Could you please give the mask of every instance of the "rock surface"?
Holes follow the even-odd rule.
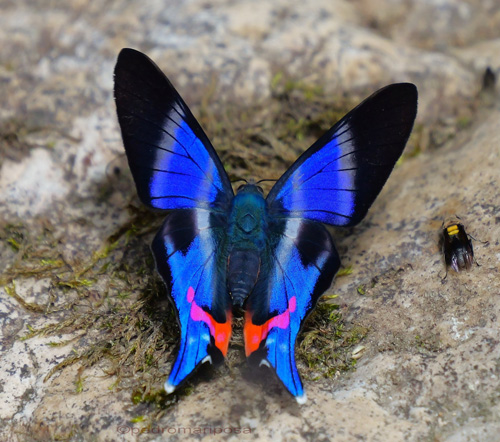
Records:
[[[500,100],[494,86],[481,91],[486,67],[499,75],[500,14],[495,1],[407,0],[230,1],[171,1],[113,2],[108,6],[76,0],[61,2],[1,1],[0,28],[0,152],[0,267],[5,270],[0,291],[1,368],[0,407],[1,440],[161,440],[160,432],[181,441],[189,430],[198,438],[298,440],[381,440],[497,441],[500,428],[500,243],[498,175],[500,168]],[[113,175],[113,165],[123,163],[121,141],[112,98],[112,73],[116,57],[122,46],[143,49],[167,73],[188,103],[201,103],[210,87],[213,107],[265,105],[273,94],[272,81],[281,73],[311,86],[320,85],[330,96],[365,96],[380,86],[397,81],[412,81],[420,88],[419,111],[414,137],[423,153],[404,160],[391,177],[363,224],[349,232],[335,231],[343,266],[352,265],[353,273],[337,279],[328,294],[336,294],[345,323],[365,328],[364,350],[353,371],[306,382],[309,402],[299,407],[270,375],[259,379],[223,367],[199,378],[191,392],[160,412],[150,404],[131,400],[137,385],[116,375],[120,369],[103,356],[83,372],[79,363],[65,367],[46,380],[47,374],[68,355],[82,356],[86,344],[112,325],[117,311],[110,309],[108,327],[105,321],[85,333],[85,321],[48,335],[31,333],[51,324],[64,324],[71,312],[89,314],[124,293],[131,262],[148,262],[147,246],[154,228],[119,246],[111,259],[121,261],[123,282],[117,282],[104,266],[91,281],[86,281],[87,263],[108,259],[103,244],[134,217],[127,208],[134,192],[129,179]],[[471,235],[478,263],[470,272],[446,274],[437,239],[443,219],[459,214]],[[163,375],[152,381],[159,390],[171,362],[171,347],[157,362]],[[59,278],[62,271],[79,276],[72,280]],[[28,266],[37,259],[44,272]],[[135,302],[137,292],[122,303]],[[83,300],[77,287],[86,287]],[[235,427],[251,434],[235,434]]]

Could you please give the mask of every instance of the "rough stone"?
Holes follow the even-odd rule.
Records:
[[[415,81],[421,94],[415,135],[423,153],[405,159],[396,169],[363,223],[350,231],[333,230],[344,267],[352,265],[353,273],[337,279],[328,294],[337,293],[345,323],[369,329],[355,370],[326,379],[305,381],[309,402],[299,407],[271,375],[232,376],[234,370],[221,368],[201,375],[192,392],[161,412],[153,423],[151,406],[132,402],[133,391],[112,374],[115,368],[104,358],[82,372],[78,364],[66,367],[44,382],[50,370],[90,337],[77,331],[23,339],[31,330],[64,321],[70,311],[47,315],[32,305],[59,308],[73,302],[74,309],[93,305],[115,290],[105,268],[82,302],[71,287],[51,283],[35,274],[19,274],[0,288],[0,415],[2,440],[142,440],[185,439],[187,430],[209,428],[197,438],[304,440],[390,440],[497,441],[500,428],[500,274],[500,229],[498,181],[500,166],[500,104],[496,88],[480,92],[486,66],[499,75],[500,14],[495,1],[411,0],[248,1],[219,0],[116,2],[107,5],[76,0],[61,2],[0,1],[0,101],[0,269],[15,268],[31,248],[46,250],[62,247],[61,264],[77,273],[100,251],[107,238],[133,218],[126,208],[135,204],[129,178],[113,175],[114,164],[123,172],[123,151],[112,98],[112,72],[119,49],[131,46],[146,51],[169,76],[188,103],[200,103],[209,89],[217,106],[265,104],[273,93],[272,81],[279,72],[310,85],[321,85],[329,96],[363,96],[383,85],[398,81]],[[442,221],[455,214],[461,217],[469,233],[478,239],[473,243],[478,265],[466,273],[446,275],[438,241]],[[151,231],[138,238],[135,248],[124,250],[125,261],[146,252]],[[238,427],[252,431],[248,436],[229,430],[218,436],[209,432]],[[13,289],[28,304],[23,307],[12,295]],[[65,346],[48,345],[69,340]],[[164,379],[155,379],[159,389]]]

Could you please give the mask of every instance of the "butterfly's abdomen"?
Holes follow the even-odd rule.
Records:
[[[233,250],[228,257],[228,267],[227,280],[228,288],[235,306],[242,307],[246,299],[256,283],[260,269],[260,257],[258,252],[254,250]]]

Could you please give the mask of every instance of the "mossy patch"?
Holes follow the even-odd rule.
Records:
[[[349,370],[355,366],[357,360],[352,357],[352,349],[368,334],[368,329],[352,324],[345,324],[339,305],[335,303],[332,296],[324,296],[320,301],[308,320],[299,338],[297,352],[300,361],[306,364],[306,369],[302,368],[302,374],[311,380],[332,377],[340,372]]]

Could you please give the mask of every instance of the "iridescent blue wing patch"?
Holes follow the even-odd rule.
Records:
[[[169,81],[152,60],[145,55],[132,49],[123,49],[119,55],[115,69],[115,87],[114,91],[120,127],[129,164],[141,201],[148,206],[157,209],[174,209],[204,207],[227,207],[233,196],[232,187],[220,160],[207,137],[185,103]]]
[[[411,83],[402,83],[388,86],[376,92],[350,112],[327,132],[302,155],[295,162],[273,187],[267,198],[271,214],[292,216],[310,219],[337,226],[352,226],[361,221],[381,190],[399,157],[402,153],[413,126],[417,110],[417,88]]]
[[[165,390],[170,394],[200,363],[220,361],[226,355],[231,334],[231,302],[226,286],[226,267],[221,264],[221,258],[225,253],[220,241],[227,226],[225,216],[206,209],[173,210],[168,216],[153,242],[152,247],[158,270],[170,290],[170,296],[176,308],[180,329],[180,346],[175,363],[165,384]]]
[[[339,258],[330,235],[324,226],[317,222],[296,218],[275,218],[269,228],[269,249],[263,258],[258,281],[247,301],[244,330],[245,350],[249,361],[272,366],[281,381],[299,403],[305,402],[306,398],[295,361],[295,341],[304,321],[315,306],[319,298],[330,285],[340,265]]]

